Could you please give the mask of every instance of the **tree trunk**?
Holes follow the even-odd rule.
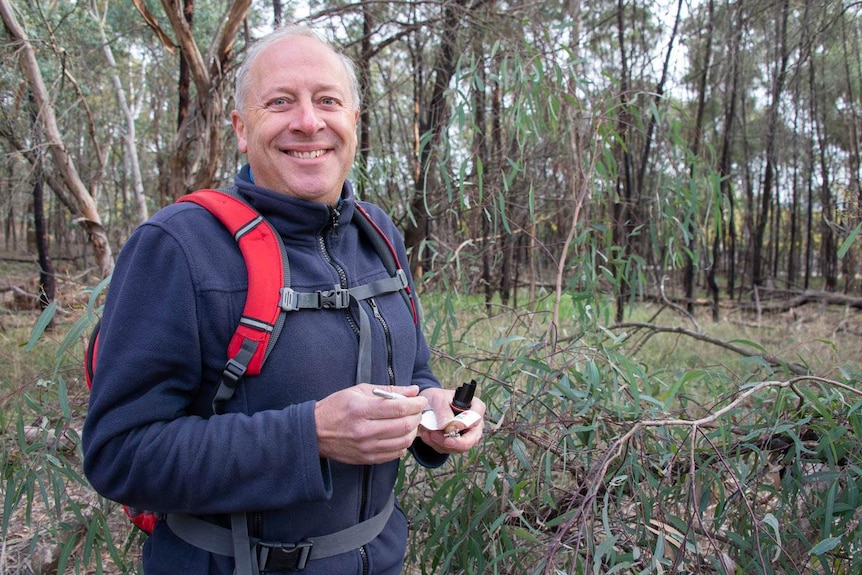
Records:
[[[618,142],[615,146],[615,155],[618,159],[618,165],[622,167],[622,174],[618,173],[616,179],[617,196],[612,208],[613,218],[613,244],[619,250],[614,259],[614,276],[617,283],[616,288],[617,292],[615,317],[616,321],[623,321],[624,311],[629,292],[629,277],[626,262],[631,250],[631,238],[630,233],[636,224],[632,223],[634,195],[633,189],[630,128],[633,124],[631,116],[629,98],[630,82],[627,50],[625,40],[624,10],[625,6],[624,0],[618,0],[616,13],[617,23],[617,36],[621,70],[620,85],[620,110],[617,124]]]
[[[800,162],[798,150],[794,145],[793,154],[793,171],[791,195],[790,216],[790,225],[788,245],[787,272],[788,287],[793,287],[795,283],[798,270],[799,221],[800,190],[799,183],[799,166]],[[798,112],[794,116],[794,132],[798,129],[799,124],[798,119]]]
[[[862,150],[860,150],[860,129],[862,129],[862,118],[859,111],[858,95],[855,90],[854,81],[855,76],[851,68],[851,62],[855,65],[856,71],[862,69],[862,64],[859,60],[859,51],[854,52],[857,61],[853,62],[853,46],[859,47],[859,28],[853,28],[855,36],[851,38],[847,37],[848,27],[846,18],[842,17],[841,27],[845,85],[847,94],[846,102],[849,109],[848,134],[848,181],[847,205],[846,209],[848,230],[853,229],[862,221]],[[857,269],[860,253],[858,242],[854,242],[854,246],[849,249],[844,262],[846,266],[845,277],[845,290],[850,291],[857,283]]]
[[[776,159],[775,155],[776,141],[778,134],[781,97],[784,89],[789,53],[787,42],[787,26],[789,10],[789,0],[782,0],[779,6],[781,11],[776,21],[778,41],[779,45],[775,72],[771,89],[771,98],[767,112],[765,166],[761,195],[760,210],[757,215],[752,242],[752,284],[759,287],[764,284],[763,269],[764,240],[766,236],[766,228],[769,221],[769,212],[772,204]]]
[[[177,119],[176,124],[178,133],[188,117],[190,102],[190,73],[188,61],[184,51],[180,50],[180,64],[177,88],[178,101],[177,106]],[[195,0],[183,0],[183,8],[182,13],[190,31],[193,29],[193,25],[195,5]]]
[[[282,25],[283,12],[281,0],[273,0],[272,4],[273,6],[273,20],[275,28],[280,28]]]
[[[743,11],[741,6],[737,6],[733,17],[735,33],[731,36],[730,57],[731,68],[725,91],[729,95],[725,104],[724,112],[720,158],[718,168],[723,212],[725,204],[727,208],[727,216],[722,215],[723,233],[725,240],[725,260],[726,292],[731,300],[735,297],[736,273],[736,241],[735,200],[731,184],[732,162],[732,144],[737,103],[740,66],[739,56],[744,27]],[[713,286],[713,301],[718,302],[718,296],[715,292],[718,288]],[[713,318],[718,320],[718,309],[713,309]],[[719,250],[714,246],[713,254],[717,255]],[[716,259],[713,265],[717,265]]]
[[[812,271],[812,267],[814,243],[814,227],[813,223],[814,219],[814,184],[813,180],[814,176],[814,169],[808,168],[807,189],[806,232],[805,261],[805,266],[804,289],[809,290]],[[813,166],[815,162],[814,143],[813,139],[809,139],[808,154],[807,162],[809,166]],[[813,62],[811,65],[811,74],[813,74]]]
[[[708,23],[706,27],[706,43],[698,81],[698,88],[697,109],[691,147],[693,159],[689,171],[689,176],[693,181],[697,176],[696,169],[699,159],[702,142],[702,134],[706,102],[707,84],[712,56],[713,23],[714,13],[714,0],[708,0]],[[685,291],[687,312],[691,315],[694,311],[695,288],[697,263],[696,237],[697,227],[694,219],[698,214],[693,210],[688,227],[687,255],[685,270]],[[714,278],[713,271],[717,263],[713,262],[709,269],[714,284]],[[718,311],[718,300],[714,298],[713,313]],[[677,14],[677,23],[679,20],[682,3],[680,2]],[[717,297],[717,289],[713,289],[713,297]],[[667,60],[665,66],[665,73],[667,69]],[[671,52],[668,48],[668,57]],[[717,236],[720,230],[716,230]]]
[[[491,167],[489,155],[485,89],[487,76],[485,66],[483,41],[481,33],[477,32],[472,43],[472,56],[478,81],[470,82],[473,113],[473,136],[471,146],[472,155],[473,187],[477,192],[476,197],[471,200],[469,204],[477,206],[476,217],[481,219],[482,239],[481,237],[482,283],[486,313],[490,314],[492,310],[494,278],[492,272],[496,249],[499,243],[492,240],[491,223],[488,215],[493,213],[493,203],[487,191],[492,188],[488,186],[487,177],[493,170],[486,169]]]
[[[826,145],[826,137],[821,132],[827,128],[821,125],[821,119],[815,119],[814,123],[818,141],[819,157],[821,172],[820,198],[821,208],[821,224],[820,267],[824,283],[823,290],[828,291],[834,291],[837,286],[837,265],[835,232],[833,228],[834,216],[834,208],[832,198],[830,178],[831,172],[827,158]]]
[[[117,64],[112,49],[105,32],[104,17],[98,14],[97,10],[94,5],[91,9],[91,16],[98,26],[104,54],[109,66],[111,78],[115,89],[120,109],[125,119],[126,131],[123,136],[126,157],[132,176],[132,187],[134,200],[137,211],[137,219],[140,224],[148,218],[148,209],[145,194],[142,174],[137,149],[137,142],[135,122],[135,117],[126,97],[126,92],[117,71]]]
[[[49,250],[47,228],[44,206],[44,191],[43,164],[41,142],[41,130],[38,120],[38,113],[31,92],[30,97],[30,106],[32,125],[34,136],[33,141],[37,156],[34,165],[33,207],[35,240],[37,250],[39,266],[39,303],[43,310],[56,298],[56,286],[54,269]],[[54,322],[52,317],[45,329],[52,330]]]
[[[370,127],[371,123],[371,108],[369,104],[371,93],[371,61],[374,53],[371,36],[374,28],[374,15],[368,2],[362,1],[363,25],[363,35],[360,42],[361,52],[357,64],[357,71],[362,104],[360,111],[359,142],[357,169],[357,194],[362,198],[368,185],[368,172],[371,147]]]
[[[459,52],[457,47],[458,37],[457,30],[462,17],[461,11],[467,0],[459,0],[445,4],[442,27],[445,33],[440,35],[440,43],[433,71],[431,89],[427,104],[421,96],[423,71],[420,65],[414,66],[414,83],[416,92],[414,96],[414,148],[416,155],[416,167],[414,173],[414,193],[410,205],[410,214],[404,232],[405,243],[410,255],[410,266],[414,277],[422,277],[425,268],[421,256],[421,246],[428,236],[430,221],[428,206],[435,206],[437,191],[430,189],[429,178],[436,155],[435,150],[443,135],[448,123],[448,105],[446,93],[455,71]],[[417,64],[421,61],[417,50]]]
[[[100,273],[105,277],[111,273],[114,263],[112,252],[94,200],[81,179],[64,143],[57,122],[55,112],[37,62],[33,48],[15,17],[14,12],[9,0],[0,0],[0,12],[9,37],[19,54],[19,62],[29,82],[35,102],[39,110],[39,118],[43,128],[47,146],[58,171],[61,175],[64,184],[74,196],[80,213],[77,218],[85,227]]]
[[[249,9],[251,0],[235,0],[228,8],[207,53],[208,63],[199,49],[184,12],[180,7],[179,0],[161,0],[164,10],[170,21],[183,55],[188,65],[188,70],[196,91],[196,98],[191,98],[188,112],[178,129],[174,142],[174,149],[170,162],[171,176],[168,182],[168,199],[173,199],[189,191],[212,185],[221,159],[221,129],[225,119],[223,115],[223,95],[225,72],[233,56],[232,46]]]

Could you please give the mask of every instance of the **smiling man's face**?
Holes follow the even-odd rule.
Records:
[[[249,73],[249,87],[246,98],[231,115],[239,150],[247,155],[255,183],[269,189],[307,200],[334,205],[339,199],[343,184],[354,160],[357,142],[356,131],[359,109],[353,101],[350,82],[343,64],[332,50],[312,37],[295,36],[283,39],[264,49],[253,63]]]

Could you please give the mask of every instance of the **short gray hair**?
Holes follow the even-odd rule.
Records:
[[[240,112],[244,112],[249,88],[249,72],[253,63],[264,49],[277,42],[287,38],[302,36],[315,39],[328,48],[335,54],[344,67],[348,80],[354,108],[359,109],[361,100],[355,64],[351,58],[346,55],[332,43],[315,30],[307,26],[299,25],[286,25],[272,32],[248,45],[245,57],[237,71],[235,87],[235,106]]]

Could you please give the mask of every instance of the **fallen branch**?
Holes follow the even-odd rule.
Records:
[[[700,332],[693,331],[682,327],[664,326],[639,322],[624,322],[613,325],[612,329],[627,329],[631,328],[648,329],[656,333],[675,333],[687,336],[731,351],[745,357],[759,357],[771,365],[783,367],[789,370],[793,375],[802,376],[808,373],[808,369],[801,364],[786,362],[776,356],[711,337]]]
[[[777,299],[773,298],[766,300],[761,298],[759,302],[737,303],[737,309],[748,310],[757,309],[762,312],[777,313],[783,312],[812,303],[827,305],[844,306],[862,310],[862,298],[850,296],[845,294],[830,292],[815,291],[789,292],[784,290],[772,293],[791,294],[797,294],[787,299]],[[767,289],[759,288],[759,294],[770,293]]]
[[[725,406],[703,417],[696,419],[671,418],[667,419],[651,419],[634,422],[626,432],[611,443],[605,451],[604,456],[590,471],[587,476],[594,479],[590,484],[576,511],[568,521],[560,525],[549,547],[548,557],[554,556],[563,545],[563,537],[577,523],[583,521],[600,492],[612,463],[624,455],[630,440],[644,429],[660,427],[690,427],[692,439],[696,436],[699,428],[713,423],[746,402],[749,397],[765,389],[772,388],[791,388],[799,396],[804,397],[797,389],[797,383],[806,382],[823,383],[840,389],[846,392],[862,397],[862,391],[840,382],[816,376],[799,376],[786,381],[766,381],[751,385]]]

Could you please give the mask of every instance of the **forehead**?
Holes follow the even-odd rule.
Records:
[[[253,64],[251,69],[252,75],[259,85],[276,84],[286,81],[295,82],[301,81],[306,84],[315,83],[348,89],[348,76],[343,64],[332,49],[314,38],[303,36],[294,36],[276,42],[264,49]]]

